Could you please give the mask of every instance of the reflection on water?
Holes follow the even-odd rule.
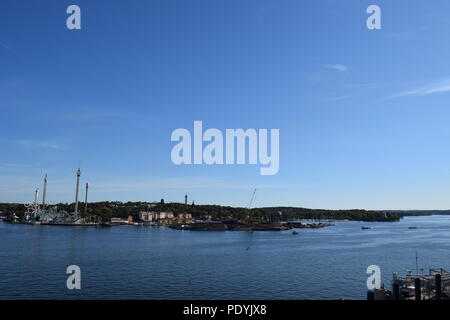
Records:
[[[392,272],[402,272],[406,269],[415,270],[415,251],[419,253],[419,266],[426,270],[433,267],[450,268],[450,216],[432,216],[428,217],[408,217],[399,222],[368,223],[358,222],[337,222],[336,226],[320,229],[301,229],[299,235],[292,235],[290,231],[274,232],[198,232],[173,230],[165,228],[125,227],[101,228],[82,228],[0,224],[0,299],[249,299],[365,299],[366,267],[375,263],[381,267],[383,281],[389,285]],[[80,265],[82,275],[81,290],[66,290],[66,267],[72,264]],[[372,226],[371,230],[361,230],[361,226]],[[409,230],[408,226],[417,226],[416,230]]]

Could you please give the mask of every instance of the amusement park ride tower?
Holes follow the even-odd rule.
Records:
[[[79,200],[78,201],[79,195],[79,185],[81,173],[81,171],[79,168],[77,172],[77,177],[76,190],[75,205],[74,214],[76,218],[79,218],[78,208],[78,204]]]

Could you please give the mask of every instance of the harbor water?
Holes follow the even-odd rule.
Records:
[[[425,272],[432,267],[450,269],[450,216],[423,216],[419,217],[407,217],[398,222],[336,222],[335,226],[318,229],[297,229],[301,234],[295,235],[290,231],[272,232],[268,231],[250,232],[238,231],[214,232],[182,231],[161,227],[144,227],[130,226],[103,228],[0,224],[0,299],[366,299],[366,270],[369,265],[378,265],[381,269],[383,282],[389,287],[393,272],[403,273],[407,268],[415,272],[417,267]],[[81,290],[68,290],[66,286],[66,268],[70,265],[78,265],[81,269]],[[372,227],[363,231],[362,226]],[[418,258],[416,265],[416,250]]]

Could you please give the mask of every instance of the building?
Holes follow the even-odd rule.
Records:
[[[177,221],[180,222],[186,223],[188,222],[192,222],[192,214],[188,213],[179,213],[176,218]]]
[[[141,211],[139,214],[139,218],[141,221],[148,222],[153,222],[155,213],[153,212]]]
[[[154,212],[140,211],[139,216],[140,220],[146,222],[165,223],[169,223],[173,221],[174,220],[174,216],[173,212]]]
[[[173,212],[160,212],[159,215],[159,220],[164,220],[169,219],[169,220],[174,218],[174,216]]]
[[[173,212],[159,212],[159,222],[162,223],[169,223],[173,221],[174,220],[174,216]]]
[[[166,219],[170,219],[168,220],[173,219],[174,219],[174,215],[173,212],[161,212],[161,214],[164,214],[165,218]]]

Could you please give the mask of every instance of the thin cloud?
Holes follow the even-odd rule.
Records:
[[[377,85],[372,83],[359,83],[361,84],[355,83],[357,84],[347,84],[343,86],[347,89],[357,89],[361,88],[363,89],[368,88],[368,89],[377,87]]]
[[[329,101],[337,101],[344,100],[354,97],[351,95],[341,95],[343,96],[330,97],[324,100]]]
[[[152,178],[123,181],[125,179],[117,178],[112,181],[98,183],[95,187],[100,192],[113,192],[138,191],[156,189],[160,190],[163,189],[180,189],[184,190],[193,189],[250,189],[257,188],[261,189],[279,187],[279,186],[264,184],[250,184],[252,183],[245,184],[231,181],[224,179],[214,179],[202,177],[185,177],[181,178]]]
[[[337,71],[344,72],[348,70],[348,67],[346,65],[340,64],[334,64],[330,65],[324,65],[325,68],[331,69]]]
[[[418,88],[413,90],[405,91],[399,93],[391,97],[391,98],[395,98],[409,96],[424,96],[441,93],[449,92],[450,90],[450,79],[443,81],[426,86]]]
[[[15,54],[14,50],[10,47],[1,42],[0,43],[0,47],[1,47],[10,52],[11,53]]]
[[[61,146],[59,144],[48,142],[43,141],[25,140],[17,140],[16,143],[24,147],[30,148],[34,148],[53,149],[59,149]]]
[[[144,200],[143,194],[169,194],[175,190],[179,190],[181,195],[188,191],[200,190],[210,190],[214,189],[218,192],[225,190],[244,190],[251,192],[255,187],[259,190],[288,189],[306,189],[316,186],[313,183],[293,184],[288,183],[284,184],[266,184],[247,182],[238,182],[223,178],[214,179],[206,177],[175,177],[157,178],[153,177],[132,179],[128,177],[115,176],[101,177],[89,176],[83,178],[83,181],[89,181],[92,195],[95,201],[104,201],[114,199],[120,201],[131,201],[136,194]],[[34,173],[24,176],[20,173],[17,174],[3,175],[0,181],[0,202],[22,202],[32,201],[36,187],[42,187],[44,173],[48,170],[40,170],[39,174]],[[72,176],[68,177],[55,176],[55,174],[50,176],[48,190],[48,203],[69,202],[73,201],[75,181]]]
[[[386,37],[391,39],[396,40],[404,41],[411,40],[415,38],[415,34],[411,33],[399,32],[388,32],[384,35],[386,35]]]

